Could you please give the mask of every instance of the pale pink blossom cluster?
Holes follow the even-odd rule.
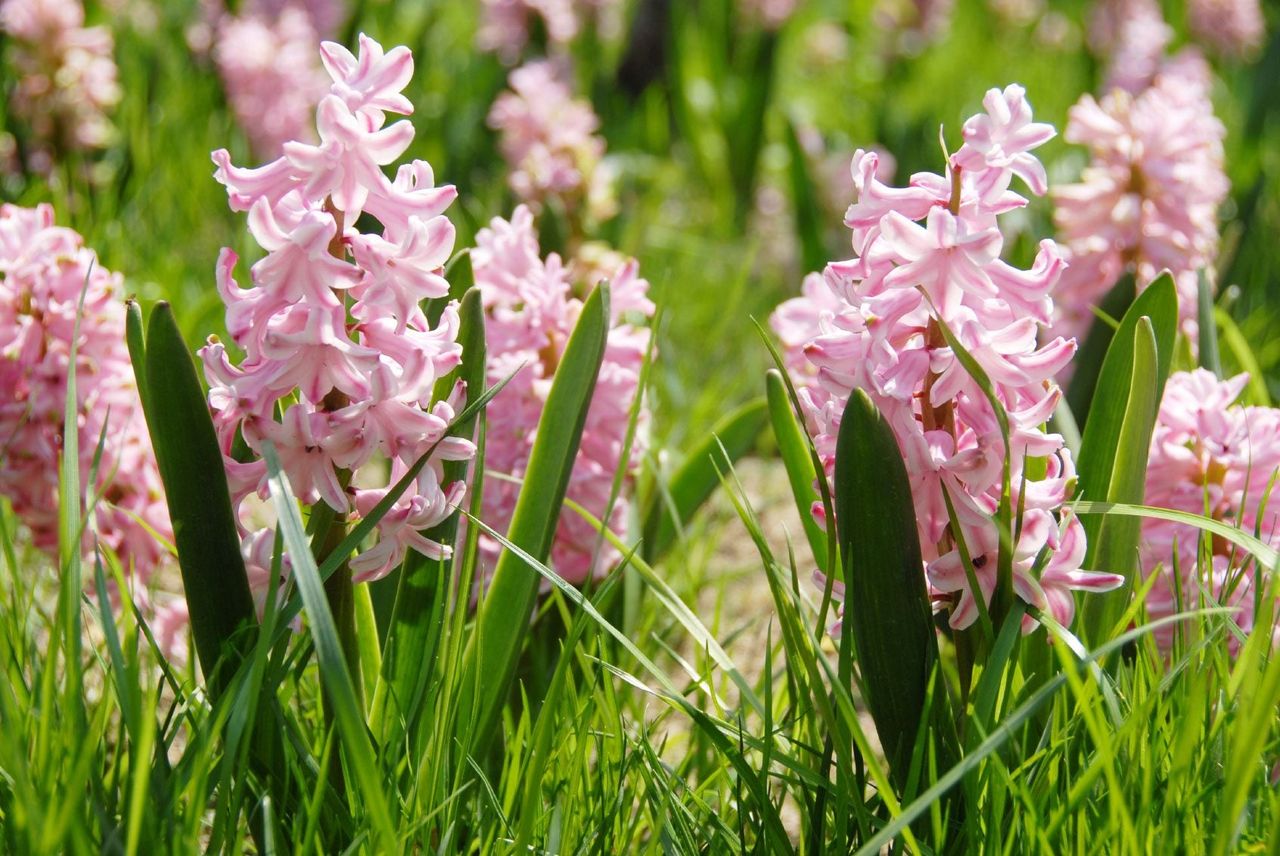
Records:
[[[11,109],[27,123],[33,135],[31,165],[37,171],[48,172],[58,151],[102,148],[109,140],[113,130],[107,114],[120,98],[111,32],[105,27],[86,27],[84,8],[79,0],[3,0],[0,4],[0,29],[14,41],[13,60],[17,76],[11,97]]]
[[[266,157],[278,156],[287,141],[315,139],[312,124],[315,105],[328,90],[329,80],[316,54],[320,39],[310,17],[300,6],[283,7],[276,16],[253,12],[225,16],[217,23],[213,58],[226,90],[228,100],[240,125],[245,131],[255,152]]]
[[[1196,40],[1221,55],[1231,57],[1246,57],[1255,53],[1262,45],[1265,35],[1265,22],[1259,0],[1189,0],[1187,10],[1189,27]]]
[[[1166,387],[1150,449],[1146,488],[1146,504],[1210,517],[1255,534],[1272,546],[1280,546],[1280,504],[1267,494],[1280,466],[1280,410],[1235,404],[1249,377],[1243,374],[1222,382],[1210,372],[1200,369],[1171,375]],[[1253,628],[1256,598],[1268,595],[1269,578],[1260,574],[1248,555],[1220,537],[1203,535],[1196,527],[1162,520],[1146,520],[1143,524],[1142,560],[1145,571],[1158,574],[1146,603],[1150,617],[1156,619],[1184,611],[1219,605],[1237,608],[1232,620],[1246,633]],[[1166,626],[1155,633],[1159,644],[1168,649],[1178,630]],[[1211,561],[1199,562],[1203,540]],[[1280,623],[1271,632],[1280,642]],[[1238,642],[1233,636],[1228,642],[1234,651]]]
[[[485,307],[489,381],[496,382],[515,375],[488,408],[484,466],[490,471],[521,478],[527,465],[536,428],[565,345],[580,315],[584,293],[606,277],[611,283],[611,325],[602,364],[566,495],[625,538],[627,533],[627,501],[636,470],[646,447],[647,410],[642,409],[636,439],[624,461],[623,456],[631,409],[639,392],[639,375],[649,343],[649,330],[632,322],[651,316],[655,308],[647,297],[648,283],[639,276],[637,262],[607,250],[587,254],[567,265],[555,252],[542,259],[532,211],[519,205],[509,221],[497,218],[478,233],[472,259]],[[551,554],[551,566],[568,581],[579,584],[614,567],[620,556],[582,516],[567,508],[562,512]],[[484,486],[483,519],[501,533],[509,524],[520,484],[491,478]],[[485,536],[481,542],[490,567],[500,551],[500,545]],[[620,495],[610,500],[615,477],[621,467],[625,474]]]
[[[563,47],[573,40],[591,18],[616,12],[620,0],[481,0],[481,22],[476,41],[482,50],[496,53],[506,62],[516,62],[531,39],[531,32],[536,28],[541,29],[552,47]]]
[[[393,181],[381,169],[399,159],[415,136],[408,120],[386,125],[387,113],[410,114],[413,106],[401,92],[413,74],[413,57],[405,46],[388,51],[362,34],[358,57],[331,41],[321,47],[322,62],[334,82],[316,110],[319,144],[285,143],[283,157],[254,170],[234,167],[225,149],[214,152],[215,177],[226,186],[232,209],[247,212],[250,231],[267,254],[250,269],[252,288],[241,288],[233,278],[236,253],[224,248],[218,263],[217,284],[227,308],[227,329],[245,358],[235,366],[222,343],[212,339],[201,353],[210,387],[209,397],[236,505],[252,493],[267,496],[266,467],[261,457],[265,442],[274,443],[294,491],[305,504],[324,503],[348,521],[366,516],[417,459],[439,444],[413,485],[377,524],[378,543],[350,560],[356,581],[379,578],[399,563],[410,548],[430,557],[447,557],[450,547],[426,539],[422,532],[443,521],[463,497],[464,483],[442,483],[442,461],[468,459],[475,450],[470,440],[445,437],[460,393],[433,403],[433,386],[460,361],[457,308],[450,303],[434,328],[420,308],[421,300],[447,296],[448,284],[441,273],[454,245],[454,227],[442,213],[457,195],[453,186],[435,186],[431,166],[420,159],[401,166]],[[265,577],[266,538],[260,533],[244,532],[251,573]],[[255,455],[245,463],[232,456],[238,435]],[[363,232],[356,226],[362,214],[381,223],[381,232]]]
[[[1218,245],[1217,211],[1230,189],[1223,167],[1223,125],[1213,114],[1208,66],[1198,54],[1185,51],[1163,65],[1150,87],[1135,95],[1117,89],[1099,100],[1087,94],[1070,111],[1065,139],[1088,147],[1092,158],[1079,183],[1054,188],[1055,219],[1071,265],[1061,279],[1056,297],[1061,315],[1054,332],[1082,337],[1092,322],[1092,309],[1126,271],[1134,273],[1139,290],[1166,268],[1174,274],[1185,331],[1195,330],[1197,271],[1212,264]]]
[[[1173,29],[1166,23],[1158,0],[1101,0],[1095,8],[1090,23],[1090,46],[1102,56],[1107,58],[1106,89],[1119,88],[1132,93],[1140,92],[1150,84],[1160,70],[1164,61],[1166,48],[1174,36]]]
[[[1044,167],[1030,152],[1055,135],[1052,126],[1034,122],[1022,86],[988,91],[984,111],[964,123],[964,146],[949,159],[947,174],[916,173],[905,188],[888,187],[876,178],[879,158],[872,152],[858,151],[852,166],[858,197],[845,216],[856,257],[828,265],[822,277],[830,294],[817,298],[817,280],[806,281],[806,295],[783,304],[771,320],[795,362],[800,351],[811,366],[796,372],[809,430],[831,479],[841,416],[851,390],[864,389],[885,416],[902,450],[910,479],[927,578],[939,608],[951,607],[950,625],[965,629],[980,615],[956,545],[961,537],[971,556],[982,597],[989,602],[996,584],[998,533],[994,518],[1001,495],[1005,445],[992,405],[946,343],[940,322],[945,322],[988,375],[1009,421],[1012,504],[1024,509],[1012,562],[1016,596],[1067,625],[1073,617],[1075,590],[1100,591],[1119,586],[1121,577],[1080,570],[1086,543],[1081,523],[1062,507],[1073,489],[1074,465],[1061,436],[1043,430],[1062,393],[1052,379],[1075,354],[1075,341],[1056,338],[1041,347],[1036,340],[1053,315],[1052,291],[1066,263],[1054,241],[1043,240],[1031,270],[1019,270],[1000,259],[1004,242],[997,218],[1028,203],[1010,188],[1015,175],[1038,196],[1047,191]],[[954,505],[957,526],[950,521],[943,492]]]
[[[72,342],[76,342],[75,372],[77,407],[79,472],[86,494],[98,498],[83,547],[89,556],[97,544],[112,551],[129,577],[147,585],[167,554],[161,539],[172,539],[167,509],[125,342],[125,311],[121,277],[96,264],[95,256],[75,231],[55,225],[53,207],[44,204],[32,209],[0,205],[0,492],[9,499],[36,547],[54,554],[58,546],[58,480]],[[93,473],[100,442],[102,454]]]
[[[588,101],[573,98],[566,65],[557,61],[539,60],[514,69],[509,78],[510,89],[497,97],[488,116],[488,124],[499,133],[499,149],[510,168],[509,185],[519,199],[539,211],[549,200],[558,200],[567,212],[576,216],[585,205],[586,212],[600,218],[613,214],[612,186],[602,162],[606,145],[598,133],[600,122]]]

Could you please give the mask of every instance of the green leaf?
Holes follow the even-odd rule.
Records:
[[[444,618],[448,582],[454,564],[452,559],[437,561],[413,553],[401,572],[386,643],[383,674],[392,703],[387,710],[411,728],[416,719],[421,697],[433,665]],[[480,290],[472,287],[464,296],[460,309],[459,341],[462,346],[462,362],[453,372],[438,381],[435,397],[441,399],[458,379],[465,380],[469,402],[477,400],[484,389],[487,365],[483,308]],[[427,539],[452,546],[457,539],[460,515],[456,513],[424,534]],[[465,479],[468,471],[468,461],[449,461],[442,464],[443,484]],[[456,423],[449,433],[461,437],[473,437],[479,413],[473,413],[470,418]],[[374,722],[379,723],[383,717],[375,715]]]
[[[836,527],[845,576],[845,633],[853,632],[866,699],[897,786],[903,789],[938,656],[917,531],[917,524],[905,464],[892,430],[865,391],[855,389],[844,410],[837,443],[834,480]]]
[[[1262,565],[1271,570],[1280,569],[1280,552],[1268,545],[1252,534],[1222,521],[1187,512],[1149,506],[1097,501],[1077,501],[1071,505],[1075,513],[1082,516],[1093,515],[1129,516],[1146,519],[1165,520],[1193,527],[1225,540],[1254,556]]]
[[[1116,326],[1111,319],[1121,319],[1135,300],[1135,283],[1132,274],[1126,274],[1120,278],[1099,304],[1098,309],[1105,317],[1095,317],[1073,360],[1074,370],[1065,398],[1078,424],[1083,427],[1087,422],[1090,406],[1094,398],[1104,359],[1116,334]]]
[[[346,752],[346,760],[354,772],[359,788],[359,804],[366,809],[373,823],[372,832],[383,848],[390,848],[395,840],[383,789],[384,781],[374,766],[374,752],[345,652],[303,524],[296,500],[281,469],[275,447],[269,441],[263,444],[263,457],[267,466],[269,490],[273,501],[285,550],[290,559],[294,578],[306,612],[326,698],[332,707]]]
[[[646,516],[642,554],[650,563],[665,554],[677,539],[679,528],[692,517],[720,483],[720,472],[753,449],[766,420],[765,401],[758,399],[746,404],[722,418],[703,441],[689,454],[670,482],[665,493],[657,492]]]
[[[823,206],[809,170],[808,161],[792,119],[788,119],[786,126],[786,140],[789,158],[788,176],[790,180],[796,232],[800,242],[803,271],[821,271],[826,265],[828,258],[823,239]]]
[[[145,377],[151,406],[146,415],[169,510],[198,658],[211,688],[216,692],[241,659],[247,640],[236,635],[257,622],[242,555],[221,453],[195,366],[168,304],[161,301],[152,312],[146,339]],[[235,640],[235,652],[224,673],[219,670],[218,662]]]
[[[1201,269],[1198,274],[1198,322],[1199,344],[1199,365],[1212,372],[1221,380],[1223,373],[1218,343],[1217,324],[1214,312],[1213,294],[1206,269]]]
[[[1143,316],[1135,327],[1129,390],[1116,444],[1113,450],[1107,501],[1138,504],[1144,497],[1147,462],[1151,437],[1159,407],[1155,371],[1157,360],[1155,335],[1149,318]],[[1085,567],[1124,575],[1126,582],[1113,592],[1090,594],[1084,598],[1083,631],[1095,645],[1104,640],[1128,603],[1136,571],[1140,536],[1140,521],[1127,517],[1101,518],[1084,522],[1089,538]]]
[[[1178,320],[1177,298],[1172,278],[1164,273],[1135,300],[1123,320],[1102,364],[1091,416],[1085,425],[1078,467],[1079,494],[1081,499],[1140,504],[1144,495],[1146,466],[1151,434],[1170,367]],[[1092,594],[1085,598],[1084,637],[1096,646],[1121,613],[1131,588],[1133,571],[1136,566],[1137,524],[1096,519],[1083,520],[1089,543],[1084,567],[1124,574],[1128,581],[1119,591],[1106,594]]]
[[[602,282],[587,300],[559,363],[537,431],[521,488],[506,538],[539,561],[545,561],[550,550],[607,342],[610,314],[608,284]],[[512,680],[537,596],[539,574],[509,549],[500,556],[477,618],[475,633],[465,655],[460,687],[458,724],[464,747],[482,748],[491,738]]]
[[[811,507],[813,502],[819,499],[815,486],[819,475],[815,470],[804,433],[793,410],[784,379],[779,371],[772,369],[766,373],[766,396],[771,424],[800,518],[815,561],[820,569],[829,573],[830,569],[825,568],[828,555],[828,541],[826,532],[813,518]]]

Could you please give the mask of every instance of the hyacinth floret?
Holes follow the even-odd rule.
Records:
[[[413,73],[413,57],[405,46],[388,50],[361,34],[358,56],[332,42],[321,46],[322,63],[334,82],[315,110],[319,143],[286,142],[280,158],[254,170],[235,167],[224,149],[214,153],[215,177],[226,186],[232,209],[248,212],[249,231],[267,254],[250,268],[251,287],[241,287],[234,278],[236,254],[225,248],[217,265],[217,287],[226,305],[228,334],[245,356],[236,365],[224,344],[213,339],[201,352],[210,389],[209,398],[236,506],[251,494],[267,495],[264,443],[274,443],[294,491],[305,504],[323,503],[350,521],[365,517],[421,456],[436,448],[412,486],[377,524],[378,541],[349,562],[357,582],[386,575],[411,549],[434,559],[448,556],[450,548],[420,534],[444,520],[463,497],[463,482],[443,483],[442,461],[470,459],[473,443],[446,435],[462,390],[433,403],[434,384],[460,362],[457,306],[449,304],[432,327],[419,303],[448,295],[443,269],[453,249],[455,230],[443,213],[457,195],[453,186],[435,186],[432,168],[422,160],[402,165],[393,180],[381,170],[402,156],[415,134],[409,121],[386,124],[388,113],[408,114],[413,107],[401,92]],[[265,578],[264,536],[243,525],[250,574]],[[364,232],[355,225],[363,212],[380,222],[382,231]],[[253,454],[246,461],[233,455],[238,436]]]
[[[1166,385],[1150,447],[1145,499],[1146,504],[1210,517],[1258,536],[1271,547],[1280,547],[1280,507],[1269,493],[1280,465],[1280,409],[1236,404],[1249,379],[1245,373],[1223,381],[1205,369],[1172,373]],[[1231,619],[1246,634],[1254,627],[1257,598],[1271,596],[1269,577],[1259,571],[1257,562],[1222,538],[1204,535],[1192,525],[1152,519],[1143,521],[1142,562],[1145,571],[1157,576],[1145,603],[1152,620],[1216,604],[1236,609]],[[1165,626],[1156,630],[1156,639],[1166,650],[1176,637],[1176,626]],[[1279,622],[1272,627],[1272,637],[1280,643]],[[1232,651],[1238,649],[1238,640],[1232,635],[1227,642]],[[1209,562],[1200,562],[1202,546],[1209,554]]]
[[[642,365],[649,346],[649,331],[631,321],[653,315],[654,307],[647,297],[648,283],[639,276],[638,263],[613,251],[582,252],[568,265],[555,252],[542,258],[532,213],[526,206],[519,206],[508,221],[498,217],[478,233],[472,262],[486,312],[486,334],[489,350],[488,378],[494,383],[511,378],[488,409],[485,442],[485,469],[519,479],[528,464],[535,433],[561,354],[581,312],[583,289],[607,278],[611,286],[611,323],[605,351],[566,495],[625,539],[627,533],[626,500],[646,447],[648,411],[642,406],[636,437],[624,459],[631,408],[638,393]],[[567,509],[561,515],[551,553],[551,564],[564,579],[578,584],[613,567],[621,556],[587,520]],[[510,523],[520,486],[510,480],[493,480],[484,487],[483,519],[500,532]],[[497,542],[482,535],[481,546],[490,568],[501,549]],[[622,493],[613,497],[615,474],[623,468]]]
[[[851,164],[858,197],[844,219],[852,234],[854,258],[829,264],[822,275],[828,294],[818,297],[816,280],[807,280],[806,295],[785,303],[773,317],[799,385],[808,427],[830,480],[841,416],[851,389],[866,390],[892,427],[907,465],[927,575],[936,604],[951,607],[950,624],[957,629],[968,627],[980,615],[957,544],[962,538],[972,560],[982,598],[989,601],[996,586],[999,533],[994,519],[1002,492],[1006,445],[990,402],[947,343],[941,325],[951,330],[988,376],[1009,423],[1011,506],[1024,509],[1013,554],[1013,587],[1019,598],[1067,625],[1074,615],[1074,590],[1107,590],[1121,584],[1118,576],[1080,570],[1086,543],[1081,523],[1062,506],[1074,488],[1074,464],[1061,436],[1043,429],[1062,394],[1052,378],[1073,358],[1075,341],[1056,337],[1041,345],[1037,338],[1053,315],[1052,291],[1066,264],[1055,242],[1043,240],[1030,270],[1017,269],[1000,258],[1004,245],[998,217],[1028,204],[1010,185],[1016,176],[1036,195],[1046,192],[1045,169],[1030,152],[1054,136],[1052,126],[1035,122],[1022,86],[988,91],[983,112],[964,123],[964,145],[948,161],[947,174],[917,173],[903,189],[889,186],[877,179],[878,155],[860,149]],[[954,505],[957,528],[950,519],[943,491]]]

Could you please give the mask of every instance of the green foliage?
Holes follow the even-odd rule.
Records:
[[[155,305],[147,330],[145,354],[137,353],[137,328],[141,322],[140,313],[129,313],[129,340],[134,350],[135,373],[142,376],[144,410],[166,496],[199,660],[215,691],[225,686],[226,677],[218,665],[221,657],[230,656],[225,668],[235,670],[248,642],[246,631],[257,625],[221,453],[195,366],[167,302]]]
[[[864,391],[853,392],[843,413],[837,447],[833,492],[845,587],[845,617],[841,643],[841,677],[848,677],[855,655],[863,690],[898,789],[905,790],[917,735],[924,719],[930,684],[938,667],[938,656],[929,600],[925,585],[914,507],[904,461],[891,428]],[[955,760],[953,747],[938,746],[939,766],[945,770]],[[942,721],[949,715],[942,695],[934,697]],[[933,739],[945,740],[945,729],[926,729]],[[856,645],[856,655],[847,647],[850,635]]]
[[[588,298],[562,356],[538,426],[536,437],[525,472],[525,481],[514,510],[507,538],[541,563],[548,557],[605,348],[609,321],[609,286],[603,282]],[[498,561],[478,613],[476,631],[463,668],[462,695],[459,701],[461,740],[465,747],[483,749],[499,722],[503,704],[512,681],[537,594],[538,576],[514,552],[506,551]]]
[[[1178,320],[1177,299],[1172,278],[1166,274],[1157,279],[1132,303],[1120,325],[1102,363],[1090,416],[1084,428],[1078,472],[1080,498],[1140,505],[1144,495],[1148,452],[1160,401],[1169,373]],[[1127,582],[1117,591],[1084,598],[1084,638],[1097,646],[1112,637],[1113,626],[1124,611],[1133,588],[1140,531],[1137,521],[1124,518],[1087,518],[1083,521],[1089,542],[1084,567],[1123,575]]]

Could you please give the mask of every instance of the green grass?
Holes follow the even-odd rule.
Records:
[[[663,535],[660,547],[615,539],[630,565],[584,593],[562,583],[531,548],[507,552],[511,572],[543,578],[533,624],[513,666],[517,684],[498,704],[495,741],[473,739],[479,681],[466,652],[492,644],[470,611],[469,568],[440,577],[425,680],[406,710],[379,695],[373,609],[354,611],[360,654],[352,661],[321,584],[343,561],[313,561],[303,518],[284,514],[277,560],[290,556],[301,590],[276,592],[238,670],[213,694],[189,665],[175,670],[160,659],[138,614],[92,595],[125,577],[112,556],[66,550],[55,560],[32,551],[8,506],[0,507],[0,845],[2,853],[383,852],[713,853],[984,852],[1008,854],[1278,852],[1280,792],[1270,781],[1280,755],[1280,663],[1264,633],[1238,640],[1238,656],[1227,653],[1234,626],[1214,604],[1196,604],[1173,652],[1161,655],[1139,609],[1114,624],[1134,628],[1088,651],[1068,628],[1018,636],[1019,605],[997,622],[961,705],[956,651],[945,639],[925,703],[940,710],[948,692],[961,762],[951,769],[935,743],[919,739],[906,776],[888,768],[860,692],[856,653],[825,635],[831,608],[809,574],[835,563],[834,544],[790,509],[811,475],[805,444],[788,420],[786,389],[770,381],[767,429],[754,445],[740,433],[764,420],[765,371],[774,364],[753,323],[798,289],[804,255],[849,256],[838,203],[825,201],[816,163],[808,163],[811,186],[797,180],[798,128],[815,129],[833,151],[878,142],[898,157],[898,178],[936,163],[940,121],[951,142],[988,87],[1021,81],[1041,118],[1062,128],[1069,105],[1099,84],[1097,64],[1079,49],[1084,3],[1051,4],[1076,26],[1077,42],[1059,51],[1038,46],[1029,30],[995,21],[980,0],[960,0],[951,35],[916,58],[890,58],[872,24],[870,3],[808,2],[775,42],[729,30],[729,0],[709,0],[684,16],[669,81],[629,101],[612,81],[624,45],[577,46],[579,89],[591,93],[620,176],[620,214],[596,235],[637,256],[662,311],[649,387],[655,422],[642,511]],[[223,244],[249,256],[242,216],[228,210],[207,153],[227,145],[238,163],[252,160],[209,66],[191,57],[182,35],[195,3],[161,3],[154,31],[116,30],[123,100],[115,115],[119,139],[96,160],[97,182],[72,164],[52,177],[0,175],[0,195],[26,205],[48,200],[145,303],[167,298],[190,346],[223,326],[212,266]],[[1233,182],[1217,308],[1223,369],[1254,371],[1251,399],[1280,396],[1280,337],[1274,335],[1280,284],[1280,106],[1267,88],[1280,40],[1257,65],[1224,68],[1214,100],[1228,128],[1228,169]],[[473,49],[475,3],[362,1],[352,27],[415,50],[415,147],[461,194],[451,213],[464,247],[478,226],[513,207],[484,115],[505,78],[501,65]],[[62,473],[64,545],[80,543],[82,481],[73,467]],[[1034,204],[1015,243],[1024,262],[1050,228],[1047,205]],[[1052,180],[1074,180],[1082,155],[1058,139],[1045,149]],[[755,188],[783,198],[781,215],[756,212]],[[820,216],[796,217],[789,200],[802,189]],[[272,479],[278,507],[297,510],[285,479]],[[1240,537],[1237,546],[1272,565],[1275,555]],[[834,32],[843,33],[843,53],[814,48]],[[12,117],[0,112],[0,132],[23,133]],[[759,153],[724,154],[759,136]],[[1081,513],[1143,514],[1096,504]],[[0,89],[11,85],[3,40]],[[301,606],[305,632],[287,628]],[[714,488],[709,510],[689,513]]]

